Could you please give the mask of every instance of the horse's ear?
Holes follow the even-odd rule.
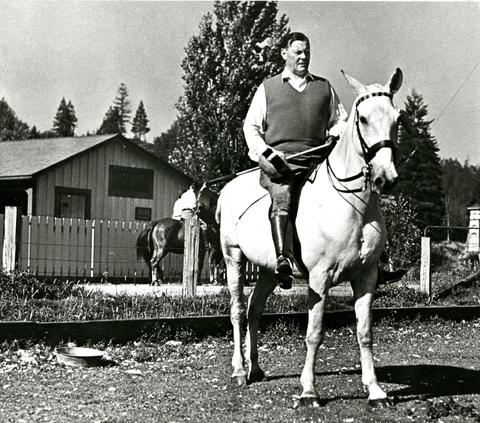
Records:
[[[392,95],[397,92],[400,88],[402,84],[403,80],[403,74],[400,68],[397,68],[395,72],[391,77],[389,83],[384,87],[390,90],[389,91]]]
[[[357,80],[351,76],[347,74],[342,70],[341,71],[341,72],[351,87],[353,88],[357,95],[365,91],[365,86]]]

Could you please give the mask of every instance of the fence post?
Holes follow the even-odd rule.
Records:
[[[3,251],[2,256],[4,269],[8,272],[12,272],[15,270],[17,253],[18,236],[20,233],[21,218],[19,208],[12,206],[5,206],[4,223],[4,230]]]
[[[430,256],[431,242],[430,237],[421,237],[421,257],[420,280],[420,292],[428,294],[426,295],[431,296],[431,281],[430,260]]]
[[[184,226],[185,230],[184,235],[184,250],[183,273],[183,296],[195,296],[197,287],[199,263],[199,248],[200,226],[198,217],[192,213],[183,213],[184,221]]]
[[[90,266],[90,277],[93,278],[94,276],[94,258],[95,238],[95,220],[92,220],[91,233],[91,247]]]

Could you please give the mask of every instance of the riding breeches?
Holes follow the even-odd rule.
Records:
[[[292,200],[293,184],[293,180],[288,181],[280,183],[272,182],[261,170],[260,175],[260,185],[268,191],[270,195],[272,202],[272,206],[270,212],[270,217],[282,215],[289,215]]]

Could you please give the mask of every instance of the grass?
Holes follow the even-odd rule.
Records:
[[[35,321],[39,322],[100,320],[115,319],[134,319],[191,316],[229,315],[230,311],[230,296],[226,289],[215,295],[192,297],[157,295],[106,295],[96,291],[88,291],[78,284],[56,280],[50,281],[40,281],[31,276],[20,273],[12,277],[0,273],[0,321]],[[447,298],[429,304],[429,298],[404,284],[394,284],[379,288],[374,303],[374,307],[400,307],[423,306],[428,304],[443,305],[480,305],[480,288],[474,284],[471,288],[458,289]],[[308,299],[306,295],[300,294],[282,295],[274,294],[268,299],[265,312],[276,313],[303,312],[308,311]],[[349,297],[331,297],[326,310],[347,310],[353,308],[353,299]]]

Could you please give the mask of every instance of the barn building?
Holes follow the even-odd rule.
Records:
[[[98,136],[40,139],[0,142],[0,215],[7,204],[20,207],[23,215],[35,215],[89,219],[145,220],[155,220],[164,217],[171,216],[172,208],[180,190],[187,188],[191,182],[190,178],[156,156],[121,135],[103,135]]]
[[[19,238],[15,261],[18,268],[40,276],[53,276],[103,278],[107,275],[124,280],[136,280],[149,277],[148,270],[142,260],[137,257],[135,245],[140,232],[151,221],[171,216],[174,203],[180,192],[192,184],[192,179],[169,164],[122,135],[93,136],[27,140],[0,142],[0,251],[3,251],[5,206],[17,206],[22,215],[18,228]],[[182,274],[182,256],[170,255],[162,262],[166,276]],[[202,203],[206,205],[215,197],[208,190],[202,198]],[[0,256],[0,268],[3,261]]]

